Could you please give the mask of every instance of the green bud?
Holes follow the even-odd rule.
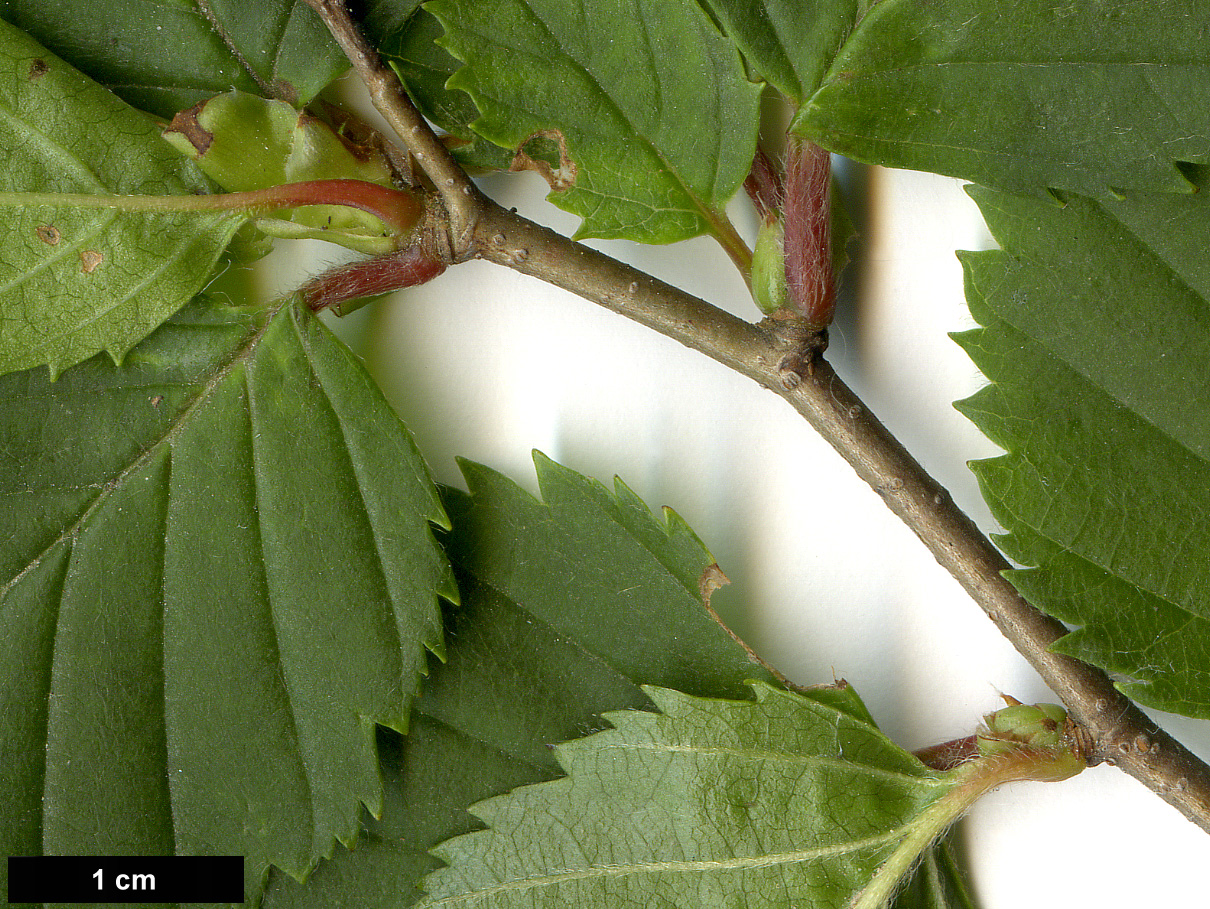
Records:
[[[977,734],[978,749],[982,757],[1009,755],[1027,748],[1042,758],[1026,778],[1040,780],[1059,781],[1074,776],[1086,768],[1087,763],[1070,730],[1067,713],[1061,706],[1053,704],[1027,705],[1013,702],[1010,706],[984,717],[986,727]]]
[[[279,185],[322,180],[353,179],[392,187],[392,172],[381,150],[351,143],[326,122],[282,102],[235,91],[212,98],[176,115],[163,137],[198,164],[202,171],[227,192],[260,190]],[[378,217],[347,205],[310,205],[272,215],[258,222],[259,228],[272,236],[324,239],[371,254],[395,247],[383,239],[389,232]]]
[[[1070,747],[1066,740],[1067,713],[1061,706],[1053,704],[1041,704],[1029,705],[1017,703],[985,716],[985,729],[978,734],[978,746],[981,754],[986,755],[1001,753],[1022,745],[1045,749],[1056,749]]]
[[[767,315],[787,306],[789,302],[784,261],[784,232],[783,223],[780,218],[762,226],[758,235],[753,255],[751,273],[751,284],[753,297],[761,311]]]

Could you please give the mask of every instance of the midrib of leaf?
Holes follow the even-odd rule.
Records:
[[[1114,63],[1090,60],[1033,61],[988,59],[984,60],[957,60],[910,64],[876,70],[877,76],[904,73],[921,70],[944,70],[950,68],[1013,68],[1045,70],[1089,69],[1106,70],[1120,70],[1137,73],[1144,78],[1151,93],[1151,102],[1164,110],[1174,124],[1179,124],[1180,118],[1174,115],[1169,104],[1155,88],[1151,77],[1153,72],[1161,70],[1170,71],[1179,68],[1181,64],[1159,64],[1143,62]],[[974,146],[953,145],[934,142],[914,142],[904,139],[879,138],[878,141],[897,144],[966,150],[975,150]],[[1020,158],[1029,157],[1023,154],[1018,155],[981,148],[982,153],[1001,157]],[[869,139],[878,137],[846,131],[848,135]],[[1081,161],[1060,161],[1063,165],[1078,166]],[[1186,64],[1186,68],[1203,68],[1192,64]],[[873,78],[876,73],[871,73],[867,78]]]
[[[982,66],[995,67],[1014,67],[1048,69],[1085,68],[1137,70],[1145,74],[1148,70],[1162,69],[1166,70],[1181,66],[1181,64],[1158,64],[1139,61],[1117,63],[1093,60],[1051,60],[1033,61],[989,58],[977,60],[951,60],[921,63],[913,63],[895,67],[887,67],[872,71],[870,75],[899,73],[923,69],[944,69],[950,67],[978,67]],[[1194,63],[1185,65],[1193,68]]]
[[[179,417],[157,438],[153,440],[146,450],[102,486],[96,497],[84,510],[80,516],[39,553],[7,583],[0,587],[0,600],[29,573],[40,565],[43,559],[59,545],[76,537],[82,527],[113,491],[121,487],[127,479],[156,457],[163,445],[169,442],[182,431],[195,411],[206,403],[212,391],[229,376],[233,369],[253,354],[262,336],[283,304],[276,309],[266,312],[261,325],[250,335],[245,343],[228,362],[219,368],[181,412]],[[189,383],[175,383],[182,386]]]
[[[623,877],[633,875],[667,873],[704,873],[738,871],[801,863],[836,856],[880,846],[899,840],[911,829],[911,825],[903,825],[877,836],[836,845],[785,853],[770,853],[749,857],[702,861],[660,862],[602,865],[582,870],[537,878],[520,879],[462,895],[441,898],[423,903],[425,907],[447,906],[472,903],[503,893],[520,892],[577,880]]]
[[[264,566],[268,564],[268,555],[265,550],[263,529],[260,521],[262,481],[255,452],[256,433],[252,391],[249,374],[245,370],[243,386],[248,405],[245,409],[246,417],[247,443],[252,454],[253,490],[255,498],[255,514],[259,517],[254,526],[261,568],[260,580],[268,593],[270,622],[273,635],[274,666],[278,667],[277,678],[285,697],[289,712],[290,746],[304,769],[300,780],[305,787],[308,813],[312,831],[316,828],[315,804],[312,780],[315,774],[314,768],[309,766],[297,717],[296,697],[289,674],[279,670],[284,664],[280,643],[281,637],[278,611],[271,607],[272,598],[271,589]],[[270,315],[255,335],[255,342],[250,343],[207,387],[208,389],[221,382],[241,360],[250,355],[273,320]],[[205,401],[205,395],[201,395],[188,410]],[[165,433],[165,440],[169,439],[173,432]]]
[[[275,81],[279,79],[279,71],[282,48],[285,34],[296,7],[283,8],[283,14],[279,18],[274,29],[275,37],[273,43],[275,49],[271,66],[271,71]]]
[[[787,42],[779,27],[780,17],[777,16],[767,15],[765,19],[777,41],[778,45],[782,48],[787,47]],[[798,74],[794,69],[793,63],[786,56],[785,61],[794,77],[796,83],[794,87],[798,90],[797,94],[802,95],[802,90],[801,81]]]
[[[836,758],[805,754],[795,755],[784,752],[749,748],[679,745],[625,742],[600,745],[599,751],[649,751],[655,753],[679,753],[701,755],[714,755],[775,761],[806,767],[833,767],[875,778],[898,781],[906,781],[912,784],[932,785],[941,789],[949,789],[950,785],[943,781],[906,773],[880,769]]]
[[[1027,153],[1016,154],[1011,152],[981,148],[971,145],[964,145],[931,141],[916,141],[898,138],[889,138],[853,131],[845,131],[845,135],[861,139],[867,139],[886,145],[893,145],[926,148],[937,148],[961,151],[977,151],[982,155],[989,158],[1000,158],[1020,160],[1026,160],[1032,156]],[[1082,162],[1074,161],[1063,161],[1064,165],[1079,166]]]
[[[200,83],[196,83],[184,80],[169,78],[164,78],[149,82],[137,82],[133,81],[119,82],[108,82],[104,84],[116,94],[120,94],[122,89],[139,88],[160,90],[169,89],[183,89],[200,92],[214,92],[214,87]]]

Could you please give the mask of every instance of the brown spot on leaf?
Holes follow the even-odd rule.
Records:
[[[165,133],[177,132],[183,135],[189,142],[195,150],[198,156],[204,155],[213,141],[214,135],[199,124],[198,118],[207,101],[203,101],[178,113],[166,129]]]
[[[49,224],[44,225],[38,225],[35,229],[35,233],[40,240],[48,245],[54,246],[60,242],[61,234],[57,228]]]
[[[158,409],[158,408],[163,401],[165,396],[157,394],[151,397],[150,402],[153,407]]]
[[[715,562],[705,568],[699,580],[699,590],[702,601],[709,609],[711,597],[714,591],[730,583],[730,581]]]
[[[517,150],[509,168],[510,172],[529,170],[535,171],[545,179],[554,191],[565,191],[574,185],[578,176],[578,169],[568,152],[566,139],[559,129],[542,129],[530,135]],[[536,139],[545,139],[557,144],[559,156],[559,166],[555,169],[548,161],[532,157],[525,151],[526,146]]]
[[[49,66],[47,62],[40,58],[35,58],[31,63],[28,76],[29,80],[35,80],[47,74],[49,70]]]
[[[86,274],[90,274],[103,262],[104,257],[101,252],[94,250],[81,250],[80,255],[82,272]]]

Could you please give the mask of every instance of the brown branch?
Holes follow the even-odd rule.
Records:
[[[1088,730],[1093,743],[1090,761],[1114,763],[1147,786],[1210,833],[1210,768],[1153,723],[1101,670],[1048,650],[1067,629],[1026,602],[1000,573],[1011,567],[1004,557],[824,361],[816,362],[813,376],[800,374],[799,339],[785,334],[784,326],[771,320],[753,325],[646,274],[491,204],[481,214],[476,231],[476,254],[571,291],[675,339],[760,383],[784,397],[849,463],[922,540],[940,564],[954,576],[1063,701],[1073,718]]]
[[[477,214],[488,201],[453,158],[449,151],[415,107],[398,77],[369,43],[350,15],[344,0],[305,0],[323,20],[349,59],[368,91],[373,104],[404,143],[442,200],[446,210],[449,249],[452,261],[462,261],[470,247]]]
[[[1115,763],[1210,833],[1210,768],[1159,728],[1098,669],[1048,649],[1067,629],[1026,602],[1001,574],[1010,566],[1002,555],[824,361],[802,356],[804,338],[773,319],[753,325],[644,273],[501,208],[476,191],[463,191],[472,184],[427,128],[393,76],[358,33],[339,0],[308,0],[323,16],[369,86],[374,99],[445,198],[451,223],[452,262],[471,255],[516,269],[590,300],[677,340],[780,394],[828,441],[924,543],[1062,699],[1072,717],[1090,733],[1089,761]]]

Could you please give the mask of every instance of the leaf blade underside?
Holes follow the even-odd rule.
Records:
[[[10,221],[0,245],[0,373],[46,364],[54,374],[104,349],[117,359],[182,306],[206,283],[226,246],[247,215],[230,212],[164,213],[75,208],[67,204],[22,203],[10,195],[0,207]],[[8,155],[0,180],[0,193],[79,193],[91,195],[187,195],[209,191],[200,172],[165,143],[153,123],[8,24],[0,22],[0,142]]]
[[[351,843],[362,803],[379,810],[381,789],[373,723],[404,727],[428,649],[440,647],[438,594],[454,596],[447,565],[430,533],[430,522],[447,520],[409,436],[355,360],[310,316],[288,305],[271,318],[199,303],[191,306],[131,353],[121,368],[95,358],[50,383],[41,372],[6,376],[0,430],[6,473],[3,484],[0,676],[4,677],[0,763],[20,771],[3,779],[0,842],[9,854],[244,854],[246,893],[255,905],[271,862],[301,876],[340,839]]]
[[[901,838],[912,818],[950,788],[910,755],[895,747],[871,726],[806,696],[753,682],[756,701],[704,700],[664,689],[644,688],[661,712],[625,711],[606,715],[615,728],[560,746],[556,754],[569,776],[478,803],[471,811],[490,827],[446,842],[434,852],[448,864],[426,878],[428,896],[420,906],[597,906],[632,905],[784,907],[803,905],[840,908],[849,905]]]

